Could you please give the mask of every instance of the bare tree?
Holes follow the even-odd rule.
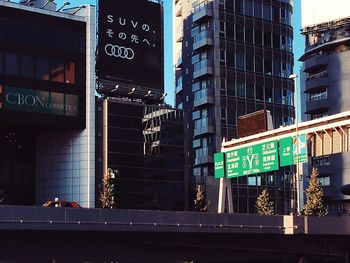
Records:
[[[194,200],[194,210],[200,212],[206,212],[210,203],[210,201],[206,202],[205,199],[205,194],[202,189],[200,185],[197,185],[196,190],[196,196]]]
[[[309,181],[309,185],[307,189],[306,190],[306,202],[304,208],[304,215],[309,216],[326,216],[328,212],[323,202],[324,193],[323,192],[322,186],[318,179],[318,174],[319,174],[317,169],[313,168],[312,171]]]
[[[269,194],[267,190],[268,189],[264,189],[258,197],[256,202],[256,206],[257,212],[259,215],[274,215],[274,204],[275,203],[271,202],[270,203]]]
[[[111,208],[109,209],[115,208],[116,204],[115,195],[115,181],[116,179],[112,169],[108,168],[106,173],[104,174],[103,181],[103,189],[101,193],[100,194],[100,199],[103,208]]]

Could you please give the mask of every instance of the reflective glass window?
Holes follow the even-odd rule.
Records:
[[[226,54],[226,61],[227,67],[233,67],[235,66],[234,59],[235,57],[234,52],[230,51],[227,51]]]
[[[264,73],[268,75],[272,75],[272,61],[269,59],[265,58],[264,61]]]
[[[236,40],[239,41],[244,41],[244,26],[239,24],[236,24]]]
[[[271,6],[268,4],[263,4],[263,17],[266,21],[267,20],[271,21]]]
[[[201,145],[201,140],[199,139],[195,140],[193,140],[193,148],[200,147]]]
[[[4,63],[5,67],[5,73],[9,75],[18,75],[19,73],[19,58],[17,54],[13,53],[5,53],[5,59]]]
[[[232,40],[234,40],[234,24],[229,22],[226,22],[226,38]]]
[[[262,84],[258,83],[256,83],[256,99],[259,100],[264,100],[264,88]]]
[[[265,101],[270,102],[272,102],[272,86],[267,84],[265,86]]]
[[[244,54],[237,53],[236,56],[236,68],[241,69],[245,69],[244,56]]]
[[[272,9],[272,15],[273,21],[279,23],[280,21],[280,14],[279,7],[275,7],[275,5]]]
[[[262,18],[262,5],[260,1],[254,1],[254,16],[260,18]]]
[[[275,76],[279,76],[280,78],[281,74],[281,66],[280,61],[276,60],[274,60],[273,63],[273,73]]]
[[[61,60],[56,59],[52,59],[51,62],[51,67],[50,76],[52,81],[59,82],[65,82],[65,65],[63,61]]]
[[[275,85],[274,90],[274,102],[277,103],[282,103],[282,98],[281,89],[280,87],[276,87]]]
[[[0,73],[3,73],[3,54],[4,53],[0,52]]]
[[[244,99],[245,95],[245,83],[243,82],[237,81],[237,97],[243,97]]]
[[[252,16],[253,16],[253,0],[245,0],[245,15]]]
[[[245,29],[245,41],[248,43],[253,43],[253,36],[254,32],[253,28],[247,27]]]
[[[256,41],[254,41],[256,45],[262,45],[262,31],[260,30],[255,29],[255,37],[254,35],[255,40]]]
[[[258,56],[255,56],[255,71],[259,73],[262,73],[263,71],[263,58]]]
[[[194,111],[192,114],[192,119],[195,120],[200,118],[200,111]]]
[[[254,71],[254,56],[252,55],[248,55],[247,53],[246,58],[246,70],[250,71]]]
[[[37,58],[36,61],[36,78],[38,79],[45,80],[49,80],[50,75],[49,72],[49,63],[48,59],[44,58]]]
[[[287,10],[283,8],[281,8],[280,12],[281,10],[281,22],[282,24],[286,24],[288,23],[286,17],[287,19]]]
[[[235,0],[235,12],[238,13],[243,13],[243,0]]]
[[[66,81],[65,81],[66,83],[75,84],[75,63],[73,62],[69,62],[67,63],[66,64],[65,71]]]
[[[227,94],[230,96],[235,96],[235,85],[233,80],[231,79],[227,79]]]
[[[276,33],[273,33],[273,48],[278,49],[282,48],[281,47],[280,34]]]
[[[22,77],[33,78],[34,78],[34,58],[31,56],[21,56],[20,63],[20,73]]]
[[[226,5],[226,10],[231,11],[235,10],[234,9],[234,5],[233,1],[235,0],[227,0],[225,1]]]
[[[252,186],[256,186],[256,176],[254,175],[252,176],[248,176],[248,185]]]
[[[271,32],[267,31],[264,31],[264,46],[267,47],[271,47]]]
[[[255,97],[254,90],[254,83],[247,83],[246,88],[246,97],[252,99],[256,98]]]

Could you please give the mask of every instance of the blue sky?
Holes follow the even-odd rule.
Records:
[[[165,74],[164,78],[165,82],[165,90],[167,94],[166,101],[169,104],[174,105],[174,80],[173,73],[172,50],[172,0],[164,0],[164,27],[165,41],[164,45],[165,55],[165,69],[164,67]],[[294,73],[299,74],[301,63],[298,62],[298,59],[302,54],[304,50],[304,41],[300,33],[301,25],[301,19],[300,4],[301,0],[294,0],[293,2],[294,8],[293,20],[294,34],[294,59],[295,57]],[[71,0],[71,7],[76,6],[83,4],[91,4],[96,5],[96,0]],[[56,0],[58,7],[62,6],[64,0]],[[121,0],[114,0],[119,1]]]

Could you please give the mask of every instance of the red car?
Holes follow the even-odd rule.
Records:
[[[53,201],[47,201],[44,205],[43,203],[43,207],[56,207],[61,208],[59,207],[70,208],[82,208],[77,202],[73,201],[65,201],[55,200]]]

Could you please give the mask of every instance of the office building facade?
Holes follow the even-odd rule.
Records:
[[[304,1],[303,6],[303,31],[302,33],[305,37],[305,52],[300,59],[303,63],[301,88],[302,108],[302,117],[303,121],[312,120],[344,112],[350,110],[350,101],[348,89],[350,82],[350,69],[349,65],[350,53],[350,17],[342,17],[345,12],[335,13],[339,6],[335,3],[334,8],[325,5],[316,11],[320,14],[315,21],[309,18],[311,14],[315,11],[315,7],[309,6]],[[348,175],[350,170],[350,154],[346,150],[344,143],[348,134],[337,128],[330,132],[320,134],[316,134],[310,138],[312,146],[310,150],[313,156],[305,172],[306,175],[310,174],[312,167],[318,168],[319,172],[319,179],[323,186],[325,194],[325,200],[328,206],[329,213],[336,215],[346,213],[350,210],[350,202],[349,197],[342,194],[340,190],[342,186],[350,183],[350,179]],[[334,142],[330,147],[324,147],[322,141],[326,140]],[[348,8],[350,3],[345,3],[344,9]],[[307,180],[304,180],[304,184],[307,184]]]
[[[116,208],[121,209],[139,209],[184,211],[187,198],[187,176],[184,171],[185,163],[184,152],[184,117],[182,111],[168,106],[150,105],[132,102],[125,98],[108,98],[97,100],[96,109],[96,183],[96,193],[102,193],[102,180],[104,172],[109,168],[113,170],[116,176],[115,190]],[[99,195],[96,195],[96,202],[99,202]]]
[[[94,95],[95,85],[94,70],[95,28],[95,9],[92,5],[68,9],[63,12],[56,11],[56,3],[37,0],[18,3],[7,1],[0,1],[0,98],[0,117],[1,121],[0,134],[0,189],[3,195],[5,204],[18,205],[38,205],[57,197],[66,201],[75,200],[85,207],[95,207],[94,171],[95,159],[94,153],[95,101]]]
[[[176,107],[183,109],[188,115],[189,172],[193,185],[206,185],[213,177],[213,153],[220,151],[222,139],[238,138],[237,121],[240,116],[263,109],[270,110],[275,128],[293,123],[294,111],[293,102],[294,86],[289,77],[292,73],[293,63],[292,42],[293,36],[291,24],[292,2],[288,0],[272,1],[248,0],[230,0],[196,1],[174,0],[174,48],[176,95]],[[234,212],[255,213],[254,205],[260,189],[267,187],[273,192],[272,199],[276,201],[276,212],[281,213],[290,212],[290,192],[291,174],[289,170],[257,175],[253,178],[244,177],[232,179],[234,206]]]

